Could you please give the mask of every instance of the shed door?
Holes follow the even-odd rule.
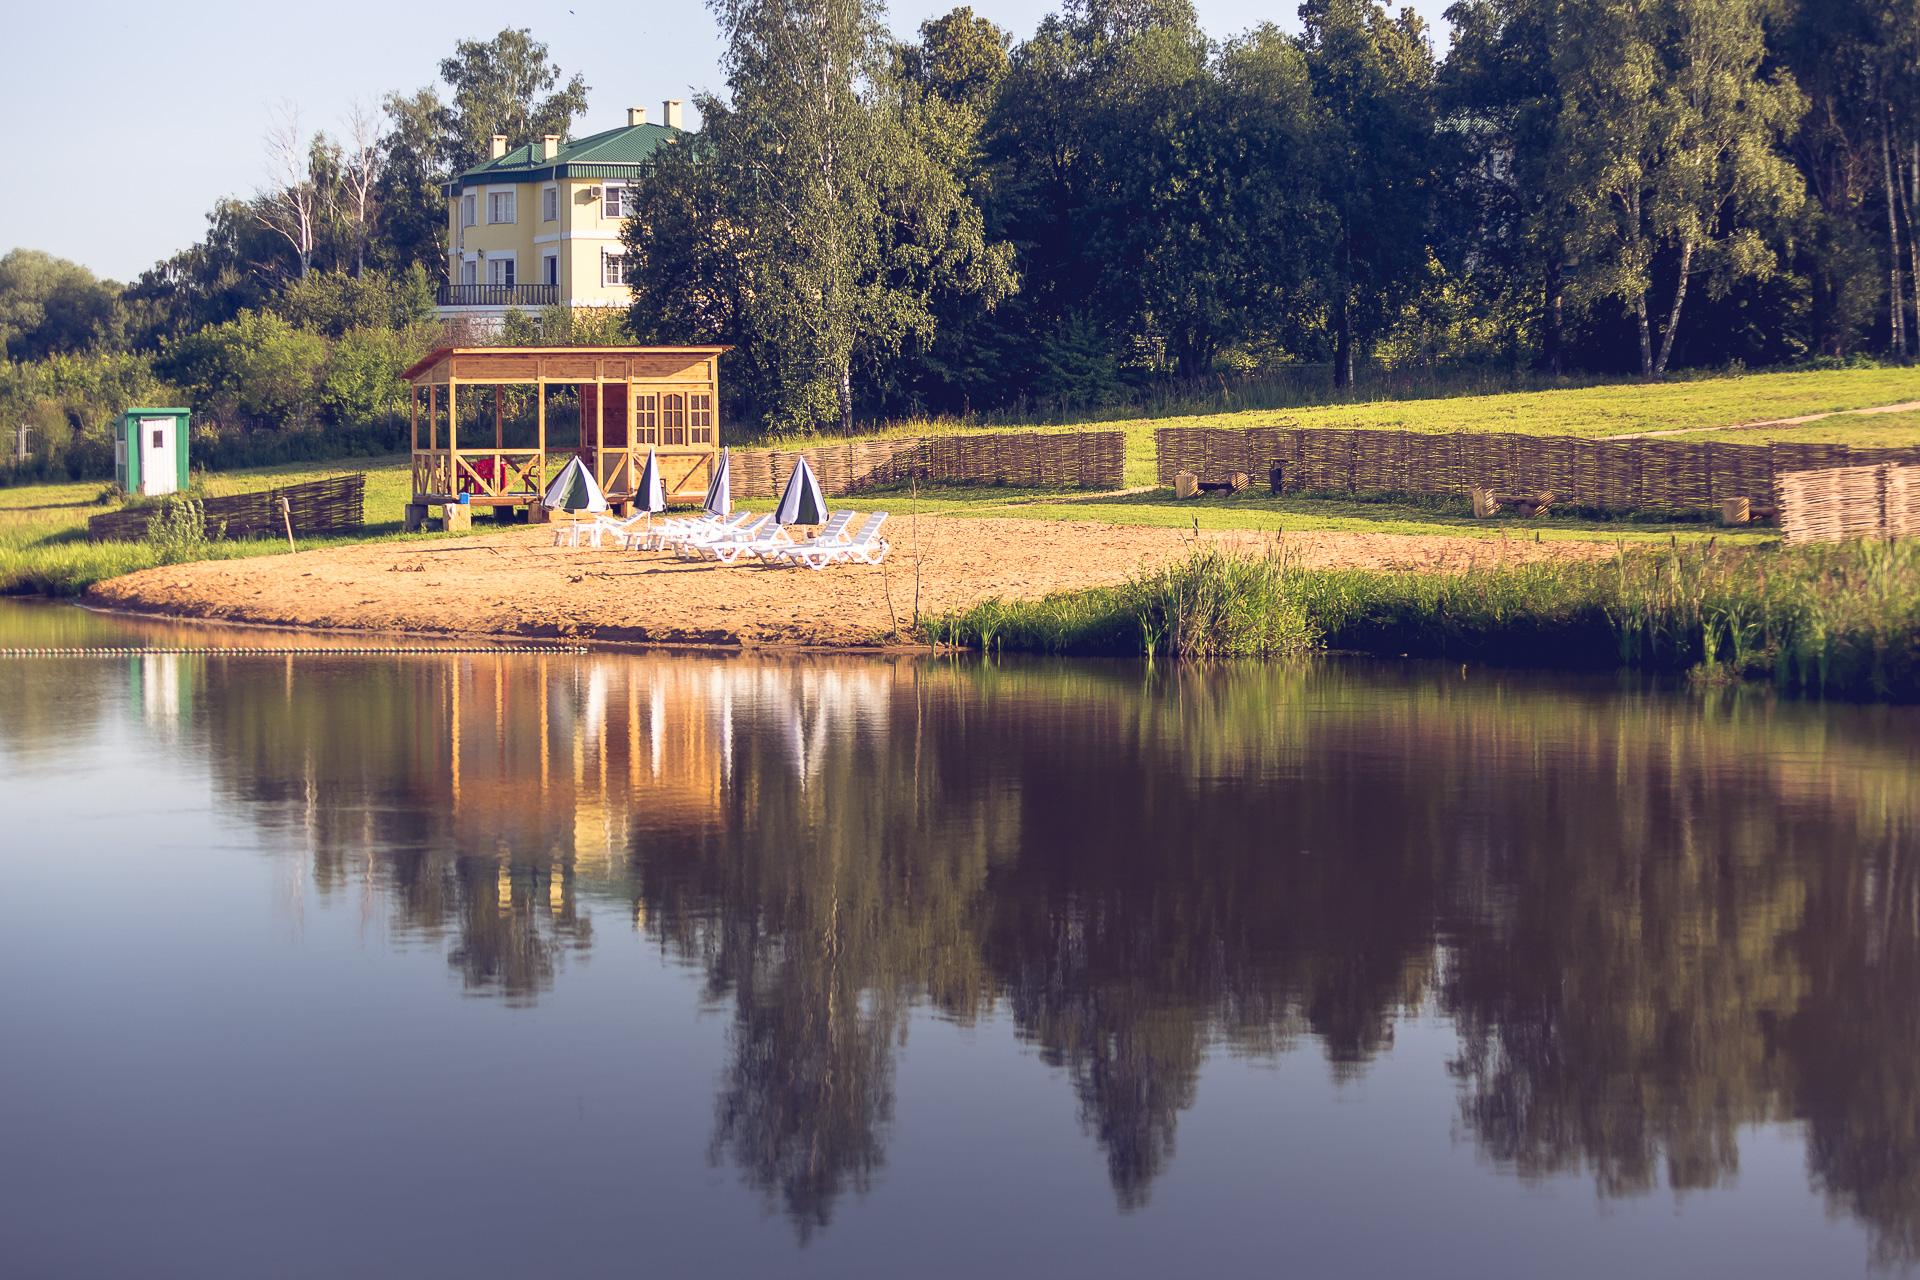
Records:
[[[152,495],[174,493],[177,489],[177,468],[175,464],[177,422],[170,418],[143,418],[139,425],[142,489],[144,493]]]

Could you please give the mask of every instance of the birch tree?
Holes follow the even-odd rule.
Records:
[[[321,140],[304,138],[298,108],[289,103],[274,110],[265,139],[270,184],[255,201],[256,215],[262,225],[287,242],[296,260],[298,277],[304,278],[311,269],[320,228],[321,192],[312,172],[313,144]]]
[[[1690,287],[1698,277],[1719,297],[1740,280],[1766,278],[1779,267],[1773,233],[1799,209],[1805,186],[1782,148],[1804,109],[1804,100],[1785,72],[1765,73],[1764,0],[1566,0],[1555,67],[1563,89],[1557,165],[1571,222],[1570,243],[1581,261],[1574,291],[1588,301],[1613,298],[1627,306],[1636,326],[1642,376],[1661,378],[1669,367]],[[1656,283],[1670,278],[1670,295],[1656,302]],[[1656,336],[1655,311],[1665,313]]]

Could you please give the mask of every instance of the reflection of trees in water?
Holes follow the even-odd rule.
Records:
[[[1002,1007],[1042,1060],[1064,1069],[1122,1207],[1145,1203],[1213,1051],[1279,1054],[1310,1037],[1338,1077],[1363,1071],[1409,1010],[1437,1008],[1454,1022],[1463,1129],[1494,1158],[1528,1176],[1585,1170],[1605,1195],[1716,1185],[1734,1172],[1741,1126],[1804,1119],[1812,1178],[1835,1206],[1868,1223],[1888,1260],[1920,1256],[1920,892],[1911,862],[1919,800],[1909,722],[1897,716],[1736,700],[1701,705],[1508,680],[1459,684],[1415,670],[1380,677],[1256,670],[1140,678],[1126,668],[952,668],[904,663],[773,666],[641,658],[552,663],[463,659],[391,663],[224,663],[218,695],[163,701],[213,757],[217,785],[269,832],[306,848],[317,891],[385,903],[403,936],[439,939],[468,989],[532,1000],[591,934],[583,897],[628,894],[650,937],[696,966],[731,1019],[712,1148],[810,1232],[883,1164],[893,1108],[894,1054],[916,1005],[965,1021]],[[5,726],[13,746],[71,728],[44,707]]]

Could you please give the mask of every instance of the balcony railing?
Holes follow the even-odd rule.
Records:
[[[485,284],[459,285],[441,284],[438,289],[437,302],[439,306],[489,306],[534,308],[557,304],[559,300],[559,286],[548,284]]]

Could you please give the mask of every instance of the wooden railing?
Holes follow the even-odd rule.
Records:
[[[499,306],[542,307],[559,303],[559,289],[556,284],[504,284],[440,285],[437,294],[437,304],[441,306]]]

